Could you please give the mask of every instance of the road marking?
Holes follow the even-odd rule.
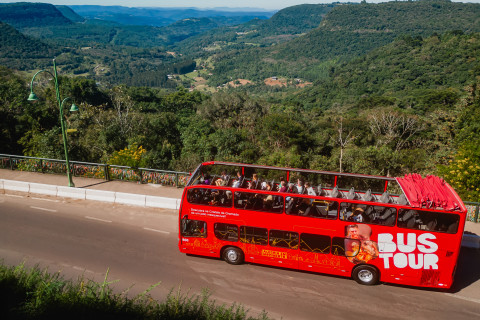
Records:
[[[160,233],[165,234],[170,234],[170,232],[159,230],[145,227],[142,229],[146,230]]]
[[[42,198],[33,197],[30,199],[39,200],[53,202],[57,202],[57,203],[61,201],[59,200],[48,199]]]
[[[445,295],[457,298],[463,300],[476,303],[480,304],[480,300],[478,299],[472,298],[461,296],[454,294],[449,293],[445,293]]]
[[[53,209],[49,209],[40,207],[30,206],[30,208],[43,211],[53,212],[57,212],[57,210]]]
[[[10,194],[6,194],[4,195],[10,197],[22,198],[25,196],[15,195]]]
[[[87,216],[84,217],[91,220],[93,220],[107,223],[111,223],[113,221],[109,220],[101,219],[93,217]]]

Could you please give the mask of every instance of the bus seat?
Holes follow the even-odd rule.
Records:
[[[317,186],[317,195],[320,196],[324,195],[325,193],[325,192],[320,184]]]
[[[381,196],[379,200],[379,202],[384,203],[390,203],[390,201],[391,199],[388,191],[385,191]]]
[[[331,191],[329,195],[329,197],[338,198],[342,198],[342,193],[338,190],[338,186],[335,186]]]
[[[457,229],[458,230],[459,223],[458,219],[456,222],[450,224],[447,229],[447,233],[452,233],[450,234],[456,233]]]
[[[356,196],[355,192],[354,187],[351,187],[351,188],[346,196],[346,199],[353,200],[357,197]]]
[[[405,195],[403,193],[397,198],[396,203],[400,205],[408,205],[408,201]]]
[[[393,225],[395,221],[395,209],[393,208],[384,208],[384,210],[382,214],[377,217],[377,220],[380,224],[385,225]]]
[[[429,221],[425,223],[426,227],[426,230],[433,231],[437,230],[436,229],[437,224],[437,220],[436,219],[433,219],[429,220]]]
[[[323,205],[314,205],[313,207],[315,208],[316,212],[316,216],[321,217],[326,217],[328,216],[328,212],[326,207]]]
[[[368,189],[362,197],[362,200],[365,201],[372,201],[373,197],[371,191],[371,189]]]
[[[363,215],[365,219],[365,222],[372,222],[374,219],[376,215],[376,210],[375,212],[374,206],[367,206],[365,207]]]

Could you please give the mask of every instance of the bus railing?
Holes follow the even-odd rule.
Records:
[[[79,177],[103,179],[107,181],[118,180],[128,181],[146,184],[146,183],[177,187],[185,187],[191,175],[187,172],[183,172],[145,168],[137,168],[125,166],[75,161],[70,161],[70,170],[73,176]],[[14,170],[55,174],[66,174],[66,164],[65,160],[42,158],[13,155],[4,154],[0,154],[0,168]]]
[[[464,202],[467,208],[467,221],[471,221],[476,223],[480,222],[479,220],[480,206],[480,202]]]

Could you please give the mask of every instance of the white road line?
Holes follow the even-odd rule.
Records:
[[[59,200],[49,199],[41,198],[33,197],[30,199],[39,200],[52,202],[56,202],[57,203],[61,201]]]
[[[480,304],[480,299],[471,298],[457,295],[456,294],[446,293],[445,294],[445,295],[457,298],[458,299],[459,299],[463,300]]]
[[[4,195],[10,197],[23,198],[24,196],[9,194],[6,194]]]
[[[99,221],[107,223],[111,223],[113,221],[109,220],[101,219],[93,217],[87,216],[85,216],[86,219],[95,220],[95,221]]]
[[[145,227],[142,229],[146,230],[160,233],[165,234],[170,234],[170,232],[159,230]]]
[[[53,212],[57,212],[57,210],[53,209],[49,209],[40,207],[30,206],[30,208],[43,211]]]

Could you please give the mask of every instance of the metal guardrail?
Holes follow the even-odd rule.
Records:
[[[116,180],[132,181],[132,182],[157,184],[178,187],[185,187],[191,175],[187,172],[182,172],[144,168],[135,168],[131,167],[75,161],[70,161],[70,170],[73,176],[91,178],[103,179],[107,181]],[[0,154],[0,168],[6,169],[35,172],[58,174],[66,174],[66,164],[65,160],[32,157],[4,154]]]
[[[467,221],[471,221],[476,223],[480,222],[479,220],[480,206],[480,202],[464,202],[467,208]]]

